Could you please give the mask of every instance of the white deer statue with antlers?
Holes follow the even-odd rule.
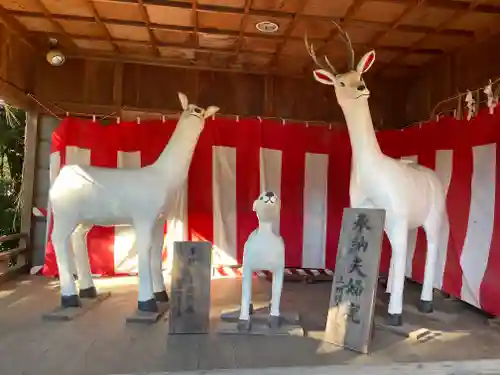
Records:
[[[211,105],[206,110],[188,102],[187,96],[179,92],[179,98],[183,109],[174,132],[166,146],[156,161],[152,164],[143,168],[115,169],[89,166],[67,165],[63,167],[54,181],[49,192],[49,197],[53,212],[54,223],[52,237],[59,273],[61,292],[61,304],[63,308],[82,306],[79,298],[97,298],[97,292],[92,279],[85,238],[92,225],[110,226],[115,225],[132,225],[136,233],[136,248],[138,255],[139,288],[138,295],[138,310],[146,312],[158,312],[157,302],[169,301],[162,274],[162,262],[163,226],[168,206],[176,193],[186,180],[196,144],[204,127],[205,119],[215,114],[219,108]],[[70,247],[72,241],[80,289],[78,296],[70,264]]]
[[[441,182],[435,172],[412,161],[393,159],[383,154],[378,144],[371,116],[368,100],[370,93],[363,79],[363,75],[368,71],[375,61],[375,51],[370,51],[363,56],[355,67],[354,51],[349,36],[340,26],[333,22],[339,30],[340,35],[348,46],[349,58],[349,71],[340,75],[325,56],[325,65],[319,62],[313,46],[308,43],[307,34],[305,36],[305,42],[308,53],[319,68],[313,71],[314,78],[320,83],[333,86],[337,100],[345,116],[352,149],[352,160],[350,184],[350,202],[352,208],[377,208],[386,210],[385,231],[390,241],[392,250],[387,289],[390,294],[387,324],[397,326],[402,325],[403,294],[409,231],[423,226],[427,236],[427,251],[424,280],[419,305],[420,312],[429,313],[433,311],[433,287],[441,225],[446,216],[445,199],[445,191]]]

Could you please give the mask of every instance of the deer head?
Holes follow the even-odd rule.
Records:
[[[191,115],[203,121],[207,118],[212,116],[219,111],[219,107],[214,106],[210,106],[206,109],[201,108],[194,104],[188,104],[188,100],[186,95],[178,91],[178,96],[180,101],[183,112],[180,116],[184,119],[189,118]]]
[[[319,68],[313,71],[313,75],[316,80],[323,84],[334,86],[335,91],[338,103],[342,107],[350,105],[362,100],[368,100],[370,93],[363,79],[362,75],[370,69],[375,60],[375,50],[369,51],[361,58],[356,67],[354,66],[355,62],[354,50],[349,36],[338,24],[332,21],[339,30],[340,35],[347,46],[349,55],[349,63],[348,67],[349,71],[345,73],[339,74],[325,55],[324,60],[326,65],[319,62],[313,45],[309,44],[306,33],[304,40],[308,53]]]

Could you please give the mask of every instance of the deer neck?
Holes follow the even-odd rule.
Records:
[[[383,156],[375,134],[369,106],[367,100],[351,103],[342,106],[342,110],[344,114],[347,126],[351,144],[353,160],[353,166],[359,167],[363,165],[372,165],[377,163]]]
[[[273,223],[269,221],[259,221],[259,229],[258,227],[259,233],[268,234],[274,233],[273,230]]]
[[[187,178],[188,172],[195,148],[204,125],[204,121],[201,121],[193,116],[189,116],[185,117],[181,116],[172,135],[164,149],[155,163],[151,165],[152,169],[156,170],[159,175],[163,177],[161,180],[170,185],[181,186]]]

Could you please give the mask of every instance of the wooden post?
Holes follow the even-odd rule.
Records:
[[[27,233],[29,238],[20,240],[20,246],[24,246],[27,248],[26,257],[26,264],[32,265],[32,236],[31,232],[32,226],[32,209],[33,205],[36,165],[36,158],[38,138],[38,130],[39,116],[38,111],[31,109],[27,112],[25,130],[24,158],[22,173],[21,202],[21,233]]]
[[[177,242],[174,242],[174,250],[171,281],[171,296],[169,316],[169,333],[174,334],[187,333],[191,334],[198,333],[208,333],[209,325],[210,301],[211,265],[211,258],[212,246],[210,242],[195,242],[187,241]]]
[[[364,353],[368,353],[373,331],[373,324],[381,249],[384,230],[385,210],[377,209],[358,209],[346,208],[344,211],[334,277],[332,285],[329,309],[325,332],[324,341]]]

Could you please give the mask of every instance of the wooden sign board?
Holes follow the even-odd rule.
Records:
[[[194,242],[187,241],[183,242],[174,242],[174,249],[171,280],[171,297],[169,315],[169,334],[185,334],[208,333],[209,327],[210,299],[211,269],[211,260],[212,246],[210,242]]]
[[[324,341],[363,353],[368,353],[372,335],[377,286],[385,219],[385,210],[377,209],[359,209],[345,208],[343,214],[342,225],[331,295]]]

